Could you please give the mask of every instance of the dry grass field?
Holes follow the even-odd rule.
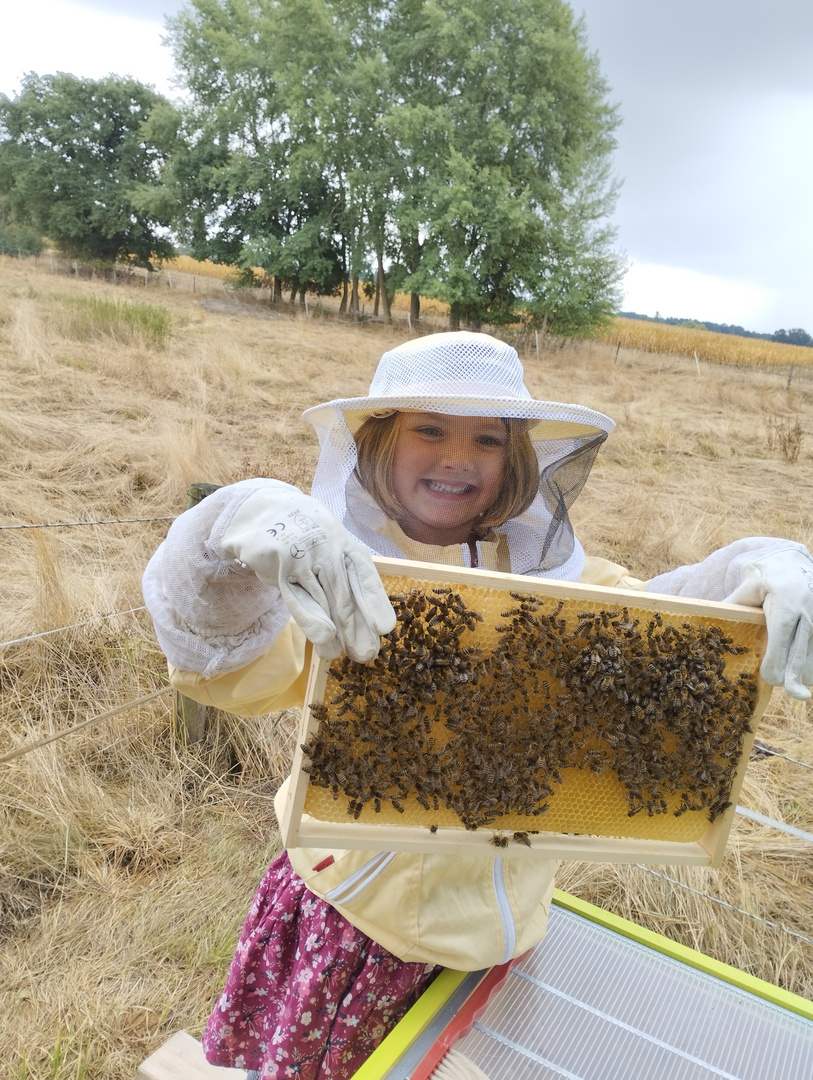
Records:
[[[195,481],[228,482],[263,473],[307,487],[316,458],[315,438],[299,417],[304,408],[331,397],[364,394],[380,352],[402,340],[403,331],[228,304],[219,308],[191,293],[81,281],[4,259],[0,265],[0,534],[3,570],[0,622],[0,755],[164,687],[164,663],[140,606],[140,572]],[[204,742],[186,747],[174,735],[170,694],[0,764],[0,1074],[18,1080],[132,1080],[138,1063],[180,1027],[198,1034],[221,985],[249,899],[278,842],[271,799],[292,752],[292,716],[282,713],[244,722],[221,714]],[[572,517],[587,551],[624,563],[642,577],[702,557],[719,545],[748,534],[781,535],[813,544],[813,383],[769,374],[587,343],[525,354],[527,382],[534,395],[592,405],[618,420]],[[743,911],[723,907],[641,869],[574,864],[563,867],[559,884],[583,897],[809,998],[813,996],[810,908],[813,852],[802,840],[738,818],[723,869],[656,870]],[[756,811],[813,832],[810,771],[776,756],[752,760],[740,802]],[[813,765],[812,707],[776,691],[760,732],[761,740],[787,756]],[[9,528],[23,524],[106,522],[54,528]],[[777,434],[795,432],[796,460]]]

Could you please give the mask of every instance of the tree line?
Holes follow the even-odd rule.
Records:
[[[273,299],[304,299],[305,293],[341,295],[342,310],[358,314],[362,296],[373,298],[385,319],[395,291],[411,293],[413,318],[418,318],[420,295],[449,303],[451,325],[505,324],[521,319],[560,333],[586,333],[617,309],[624,266],[608,219],[618,194],[609,169],[618,117],[580,21],[563,0],[471,0],[464,6],[448,0],[194,0],[169,23],[169,38],[186,101],[178,106],[131,79],[85,80],[66,74],[27,77],[17,98],[0,97],[0,245],[33,228],[74,258],[111,261],[124,258],[148,268],[182,244],[191,255],[238,267],[248,283],[258,267],[273,281]]]

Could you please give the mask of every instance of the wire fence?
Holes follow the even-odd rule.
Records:
[[[731,904],[721,899],[660,872],[654,870],[650,867],[635,863],[635,867],[653,876],[701,897],[713,903],[763,924],[809,944],[813,946],[813,939],[805,935]]]
[[[34,751],[112,717],[136,709],[174,690],[168,685],[42,738],[18,746],[0,756],[0,766]],[[792,929],[736,906],[644,865],[635,863],[637,868],[674,886],[688,891],[716,904],[813,946],[813,939]],[[142,605],[121,611],[94,615],[82,621],[0,642],[0,648],[18,644],[76,629],[100,621],[145,611]],[[0,526],[0,530],[91,526],[166,521],[173,521],[177,515],[152,517],[97,520],[70,522],[25,523]],[[813,846],[813,834],[739,806],[735,811],[744,818],[775,829]],[[756,742],[754,748],[758,755],[777,757],[804,769],[813,770],[813,766]]]
[[[169,521],[174,521],[177,515],[167,515],[169,516],[107,519],[85,521],[65,522],[33,523],[25,523],[0,525],[0,531],[7,530],[36,529],[41,528],[65,528],[72,527],[135,523]]]
[[[165,686],[139,698],[127,702],[103,713],[87,719],[77,724],[37,740],[24,744],[0,756],[0,764],[6,763],[15,759],[102,721],[132,710],[161,696],[173,690],[172,686]]]
[[[0,531],[7,530],[64,528],[137,523],[174,521],[177,515],[166,515],[162,516],[89,520],[68,522],[49,522],[12,524],[0,525]],[[122,611],[94,615],[78,622],[44,631],[34,633],[0,642],[0,648],[23,643],[62,632],[79,628],[97,621],[110,619],[147,610],[142,605]]]
[[[95,615],[79,622],[47,630],[0,642],[0,648],[12,645],[19,644],[88,625],[94,622],[117,617],[146,610],[146,606],[142,605],[122,611]]]

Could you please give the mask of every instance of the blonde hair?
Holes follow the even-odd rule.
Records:
[[[402,413],[396,411],[382,416],[373,414],[364,421],[354,436],[357,452],[356,474],[362,486],[390,519],[400,523],[407,515],[407,511],[395,495],[392,483],[392,465],[401,422]],[[532,503],[539,492],[540,471],[537,456],[527,430],[527,421],[520,419],[502,419],[508,435],[505,448],[504,477],[497,499],[482,516],[481,527],[484,532],[522,514]]]

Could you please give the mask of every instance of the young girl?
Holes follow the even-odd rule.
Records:
[[[615,425],[608,417],[584,407],[533,400],[524,385],[522,367],[513,348],[486,335],[458,332],[416,339],[383,355],[367,398],[337,400],[306,411],[322,446],[311,497],[275,479],[246,480],[218,490],[175,522],[147,568],[143,588],[175,686],[191,698],[246,716],[302,704],[311,648],[329,659],[344,652],[361,661],[371,660],[396,621],[369,553],[387,556],[766,606],[769,641],[761,675],[803,699],[813,678],[813,560],[802,545],[767,537],[738,541],[698,563],[641,583],[607,560],[586,557],[569,524],[568,509],[583,486],[599,447]],[[299,848],[279,854],[255,895],[220,999],[202,1036],[207,1059],[214,1064],[258,1070],[259,1077],[350,1077],[443,966],[474,971],[516,957],[542,940],[556,864],[546,859],[505,860],[497,854],[457,857]]]

